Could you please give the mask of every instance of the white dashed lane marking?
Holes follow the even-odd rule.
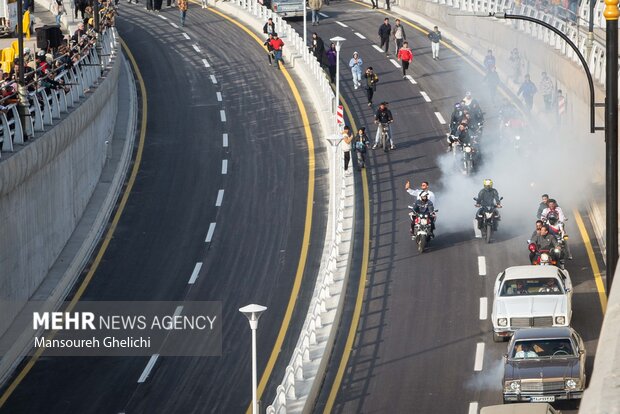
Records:
[[[216,207],[220,207],[221,206],[223,201],[224,191],[225,190],[221,189],[218,192],[218,193],[215,205]]]
[[[208,68],[210,67],[210,65],[208,61],[206,60],[208,59],[202,59],[202,61],[205,67]]]
[[[484,276],[487,274],[486,265],[486,260],[485,256],[478,256],[478,264],[479,274],[480,276]]]
[[[183,36],[188,40],[190,40],[190,36],[186,33],[182,33]]]
[[[213,84],[217,84],[217,80],[215,76],[216,75],[210,75],[211,80]]]
[[[320,12],[319,15],[326,18],[329,17],[327,14]]]
[[[440,123],[443,125],[444,124],[446,124],[446,122],[442,115],[440,114],[442,113],[436,112],[435,111],[435,115]]]
[[[224,159],[226,160],[222,160],[222,168],[221,173],[222,175],[226,175],[227,174],[228,166],[228,160]]]
[[[219,103],[220,102],[222,101],[222,96],[221,92],[216,92],[216,96]]]
[[[365,39],[367,38],[360,33],[356,32],[355,31],[355,35],[359,37],[361,39]]]
[[[420,92],[420,93],[426,102],[431,102],[431,100],[427,93],[423,91]]]
[[[382,48],[376,45],[373,45],[373,48],[379,52],[382,53],[384,53],[383,49],[380,49]]]
[[[485,297],[481,297],[480,300],[480,308],[479,319],[482,320],[486,320],[488,316],[488,299]]]
[[[168,20],[169,19],[164,16],[160,14],[157,15],[157,16],[164,20]]]
[[[396,60],[392,59],[390,59],[390,61],[395,67],[400,68],[401,68],[401,66]]]
[[[414,78],[410,75],[406,75],[406,77],[411,83],[415,85],[416,83],[417,85],[417,83]]]
[[[229,134],[225,133],[223,135],[223,147],[228,147],[228,135]]]
[[[214,232],[216,225],[216,223],[215,222],[211,222],[209,227],[207,235],[205,241],[206,242],[208,243],[211,242]]]
[[[172,23],[170,23],[173,27],[178,29],[180,27],[174,23],[170,22]]]
[[[347,25],[341,22],[337,21],[336,22],[337,24],[343,27],[348,27]]]
[[[478,414],[478,402],[470,402],[469,407],[468,414]]]
[[[199,263],[196,263],[195,267],[192,273],[188,282],[188,284],[194,284],[198,277],[200,271],[203,264],[202,262],[197,262]]]
[[[201,51],[201,50],[198,45],[194,44],[192,46],[196,52],[200,53]]]
[[[476,350],[474,369],[474,371],[478,371],[476,372],[482,371],[483,366],[483,362],[485,345],[484,343],[477,343]]]
[[[159,354],[155,354],[150,357],[150,358],[144,370],[139,378],[137,382],[140,383],[144,383],[150,374],[150,373],[154,366],[159,356]]]
[[[226,122],[226,114],[224,110],[220,110],[220,114],[221,120],[222,122]]]

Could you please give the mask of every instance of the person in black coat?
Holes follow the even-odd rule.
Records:
[[[315,31],[312,35],[310,50],[318,61],[321,66],[325,66],[326,55],[325,52],[325,46],[323,41]]]
[[[388,18],[384,18],[384,23],[379,27],[378,34],[380,38],[381,46],[379,47],[384,47],[385,45],[385,51],[386,55],[388,55],[389,47],[389,43],[391,32],[392,29]]]

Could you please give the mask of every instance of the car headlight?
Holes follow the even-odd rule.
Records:
[[[577,386],[578,382],[576,380],[571,378],[571,379],[566,380],[565,385],[566,383],[566,388],[572,390],[577,388]]]
[[[511,381],[509,385],[510,390],[517,392],[521,391],[520,390],[520,382],[518,381]]]
[[[508,321],[507,318],[499,318],[497,321],[498,325],[504,327],[508,325]]]
[[[566,323],[566,319],[565,316],[559,316],[555,317],[555,324],[558,325],[564,325]]]

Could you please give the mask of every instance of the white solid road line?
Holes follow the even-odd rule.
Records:
[[[200,271],[203,264],[202,262],[197,262],[199,263],[196,263],[195,267],[188,282],[188,284],[194,284],[198,277]]]
[[[347,25],[338,21],[336,21],[337,24],[343,27],[348,27]]]
[[[485,344],[483,343],[477,343],[476,352],[475,358],[474,371],[482,371],[483,365],[484,352]]]
[[[178,29],[180,27],[174,23],[170,22],[172,23],[170,23],[173,27]]]
[[[190,36],[186,33],[182,33],[183,36],[188,40],[190,40]]]
[[[401,68],[401,66],[396,60],[392,59],[390,59],[390,61],[395,67],[400,68]]]
[[[360,33],[356,32],[355,31],[355,35],[359,37],[361,39],[365,39],[367,38]]]
[[[442,115],[440,114],[442,113],[436,112],[435,111],[435,115],[440,123],[443,125],[444,124],[446,124],[446,122]]]
[[[319,15],[326,18],[330,16],[324,13],[320,12]]]
[[[215,206],[218,207],[220,207],[222,204],[224,194],[224,190],[222,189],[221,188],[218,192],[218,193]]]
[[[420,92],[420,93],[426,102],[431,102],[431,100],[427,93],[423,91]]]
[[[228,160],[224,159],[223,161],[222,159],[222,170],[221,174],[225,175],[227,172]]]
[[[210,68],[210,64],[208,63],[207,59],[202,59],[202,61],[204,65],[206,68]]]
[[[478,264],[479,274],[480,276],[484,276],[487,274],[486,267],[486,258],[483,256],[478,256]]]
[[[221,102],[222,100],[222,96],[221,92],[216,92],[216,96],[218,101]]]
[[[207,235],[205,241],[206,242],[208,243],[211,242],[214,232],[216,225],[216,223],[215,222],[211,222],[209,227]]]
[[[201,51],[198,45],[194,44],[192,46],[196,52],[200,53]]]
[[[380,49],[382,48],[376,45],[373,45],[373,48],[377,50],[377,51],[381,53],[385,53],[383,49]]]
[[[478,414],[478,402],[470,402],[469,407],[468,414]]]
[[[224,110],[220,110],[220,114],[221,120],[222,122],[226,122],[226,115]]]
[[[473,226],[476,238],[482,238],[481,230],[479,229],[478,228],[478,223],[476,219],[473,219]]]
[[[413,84],[416,85],[414,84],[418,84],[417,83],[414,78],[410,75],[406,75],[407,79]]]
[[[480,320],[486,320],[488,316],[488,299],[485,297],[481,297],[480,300],[480,314],[479,316]]]
[[[150,357],[150,358],[145,368],[137,382],[140,383],[144,383],[146,379],[147,379],[159,356],[159,354],[155,354]]]
[[[228,147],[228,135],[227,133],[223,133],[223,147]]]
[[[217,84],[217,80],[215,76],[216,75],[211,74],[213,75],[210,75],[210,78],[213,84]]]
[[[174,314],[173,312],[173,317],[176,317],[181,315],[183,308],[183,306],[178,306],[175,310]]]

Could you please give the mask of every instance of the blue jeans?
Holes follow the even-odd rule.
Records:
[[[181,26],[184,26],[185,22],[186,15],[186,11],[180,11],[180,18]]]
[[[282,50],[278,50],[274,51],[274,58],[276,65],[276,67],[279,67],[279,62],[283,62],[282,63],[284,66],[282,55]]]
[[[381,138],[381,125],[378,125],[378,126],[375,138],[375,145],[379,145]],[[388,141],[390,145],[394,145],[392,138],[391,124],[388,124],[388,128],[387,130],[388,134],[387,141]]]
[[[317,10],[312,10],[312,23],[318,23],[319,21],[319,11]]]
[[[56,24],[59,25],[61,24],[61,15],[59,14],[55,16]]]

